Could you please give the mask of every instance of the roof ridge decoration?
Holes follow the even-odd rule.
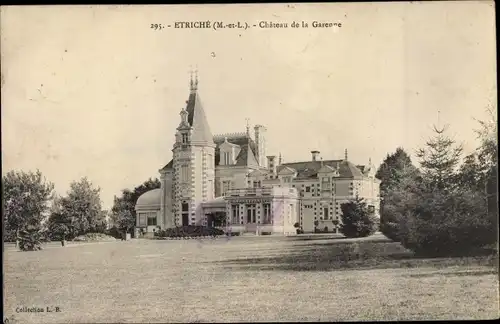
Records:
[[[218,140],[226,138],[231,139],[229,138],[240,137],[245,137],[246,135],[246,133],[244,132],[236,132],[232,133],[228,133],[218,134],[213,136],[214,140]]]
[[[284,162],[281,164],[286,165],[297,164],[302,163],[315,162],[319,163],[322,161],[317,161],[303,160],[305,161],[300,161]],[[344,160],[340,159],[334,159],[330,160],[323,160],[324,163],[328,163],[335,162],[338,164],[339,163],[344,162]]]
[[[196,91],[198,88],[198,72],[197,67],[194,71],[192,70],[190,70],[190,90],[192,91]],[[195,73],[195,79],[193,82],[193,72]]]

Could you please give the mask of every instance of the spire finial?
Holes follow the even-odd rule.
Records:
[[[369,158],[369,165],[373,164],[372,163],[372,160],[370,156]]]
[[[348,159],[348,151],[346,147],[345,152],[345,156],[344,160],[347,161]]]
[[[198,67],[196,64],[195,73],[195,90],[197,90],[198,86]]]
[[[194,86],[193,77],[193,72],[192,65],[190,65],[190,71],[189,69],[190,79],[190,90],[193,90]]]
[[[320,158],[321,162],[321,167],[323,167],[323,157]]]
[[[279,156],[278,166],[279,165],[283,164],[282,163],[282,156],[280,151]]]
[[[195,91],[193,90],[197,90],[198,84],[198,74],[197,67],[194,71],[192,68],[192,66],[190,66],[190,72],[189,70],[190,76],[190,90]],[[193,81],[193,72],[195,74],[195,78]]]

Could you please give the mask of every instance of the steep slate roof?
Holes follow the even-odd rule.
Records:
[[[317,173],[321,168],[321,161],[306,161],[302,162],[284,163],[277,168],[278,173],[282,168],[287,167],[291,168],[297,171],[297,179],[302,179],[313,178],[317,177]],[[355,165],[348,161],[340,160],[328,160],[323,162],[323,164],[334,168],[339,168],[339,177],[344,178],[358,178],[363,177],[362,173]]]
[[[228,143],[239,145],[241,150],[236,158],[236,162],[235,166],[258,166],[258,163],[256,157],[257,148],[254,140],[248,137],[241,135],[243,136],[232,137],[228,137]],[[216,166],[220,164],[220,152],[219,145],[224,143],[224,139],[219,136],[214,136],[213,139],[216,145],[215,154],[215,164]],[[173,159],[168,164],[164,166],[161,170],[173,169]]]
[[[161,171],[163,171],[168,169],[172,169],[173,167],[173,160],[169,160],[171,161],[160,170]]]
[[[251,146],[247,145],[245,146],[246,158],[245,160],[244,157],[241,158],[241,163],[245,163],[240,165],[249,166],[253,166],[257,167],[258,166],[258,162],[251,148],[250,150],[249,147]],[[238,163],[240,160],[238,158],[236,165],[239,165]],[[238,157],[241,155],[241,150],[240,153]]]
[[[257,152],[257,147],[253,139],[244,135],[237,136],[227,137],[228,142],[240,146],[241,150],[236,158],[236,166],[241,166],[252,165],[246,163],[254,163],[258,165],[256,158]],[[219,165],[220,161],[220,152],[219,145],[224,143],[225,137],[217,136],[214,139],[215,144],[217,145],[215,151],[215,166]],[[249,147],[251,151],[248,155]]]
[[[191,138],[191,142],[194,144],[200,144],[205,145],[210,144],[214,144],[212,135],[198,92],[196,90],[192,90],[189,96],[187,103],[186,111],[188,112],[188,120],[189,124],[193,127]]]

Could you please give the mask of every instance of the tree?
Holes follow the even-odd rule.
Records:
[[[455,141],[444,134],[446,129],[445,128],[441,129],[434,127],[435,136],[428,141],[427,142],[425,147],[418,150],[417,156],[420,160],[421,170],[428,186],[430,190],[449,191],[456,189],[457,185],[456,180],[456,173],[460,160],[463,149],[461,145],[455,145]]]
[[[342,223],[340,226],[340,232],[347,237],[365,237],[373,234],[377,231],[378,220],[374,213],[369,210],[365,201],[357,195],[356,198],[346,203],[341,204],[342,216]]]
[[[52,196],[54,188],[54,184],[48,181],[43,177],[41,172],[38,169],[36,172],[12,171],[8,172],[3,178],[3,213],[5,228],[4,241],[6,237],[17,240],[20,231],[24,231],[28,226],[37,230],[41,230],[42,226],[42,222],[45,218],[48,210],[48,202]]]
[[[381,195],[385,192],[389,191],[394,185],[397,185],[401,177],[399,172],[409,167],[414,167],[410,157],[402,147],[398,147],[393,154],[388,154],[380,166],[375,176],[381,180],[380,189]]]
[[[457,183],[461,186],[468,186],[476,190],[480,191],[484,191],[485,185],[485,177],[481,171],[482,167],[479,163],[477,154],[473,153],[466,156],[461,166],[457,175]]]
[[[70,189],[67,194],[67,196],[61,199],[61,215],[60,217],[63,223],[68,224],[69,232],[72,237],[84,234],[90,232],[94,232],[98,230],[102,223],[103,214],[101,206],[100,192],[100,188],[94,188],[93,184],[85,177],[79,181],[75,181],[70,184]]]
[[[491,224],[491,228],[496,230],[489,233],[491,242],[493,244],[497,243],[498,216],[498,143],[497,108],[489,106],[486,110],[488,117],[487,119],[478,121],[480,127],[475,131],[481,143],[476,152],[478,162],[477,164],[479,171],[478,191],[482,191],[485,196],[487,218]]]
[[[26,227],[22,228],[19,232],[19,247],[21,251],[37,251],[42,249],[41,243],[47,240],[44,232],[41,226],[37,225],[28,224]]]
[[[406,217],[400,224],[402,230],[401,241],[404,246],[420,254],[439,256],[463,254],[481,247],[488,243],[489,234],[492,230],[489,221],[485,215],[485,205],[484,200],[474,186],[462,186],[457,179],[467,178],[456,169],[460,159],[461,147],[444,134],[444,129],[435,129],[435,135],[419,152],[421,168],[421,175],[407,191],[412,197],[402,200]],[[474,160],[468,157],[461,170],[474,168]]]
[[[478,157],[480,164],[483,168],[482,170],[486,172],[497,167],[498,163],[498,149],[497,116],[497,110],[492,107],[488,107],[487,110],[488,115],[488,119],[484,120],[478,120],[479,125],[479,129],[475,130],[481,143],[480,147],[478,149]]]
[[[419,170],[412,166],[408,166],[398,171],[399,180],[392,186],[391,190],[387,192],[383,198],[383,212],[384,214],[383,221],[381,220],[380,230],[384,235],[393,240],[399,242],[404,234],[407,230],[407,218],[410,214],[407,212],[415,209],[420,196],[420,190],[421,176]]]
[[[47,224],[49,236],[51,240],[65,240],[71,232],[70,226],[70,221],[62,212],[62,207],[61,203],[62,199],[61,197],[55,196],[52,202],[52,205],[50,209],[50,215]]]
[[[141,195],[148,191],[162,187],[161,184],[157,178],[153,179],[150,178],[143,183],[132,190],[126,189],[122,190],[122,197],[114,197],[114,203],[111,212],[113,221],[121,231],[129,232],[135,226],[136,216],[135,206],[138,199]]]
[[[118,213],[118,217],[117,226],[118,228],[126,233],[128,233],[134,228],[135,224],[135,218],[131,213],[129,210],[120,210]]]
[[[381,200],[380,207],[380,231],[389,238],[395,241],[399,241],[399,221],[403,214],[397,204],[400,200],[402,192],[414,179],[417,169],[413,164],[410,157],[403,148],[398,147],[393,154],[388,154],[377,171],[376,177],[381,180],[380,187],[380,196]]]

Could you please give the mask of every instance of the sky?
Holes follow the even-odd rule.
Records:
[[[170,161],[176,128],[189,93],[189,71],[197,67],[199,78],[199,93],[213,134],[245,131],[247,117],[251,126],[261,124],[267,127],[267,155],[282,155],[284,162],[310,160],[312,150],[319,150],[323,159],[342,159],[347,148],[349,160],[356,164],[366,164],[370,158],[377,167],[399,145],[412,155],[432,134],[433,124],[448,125],[448,133],[470,153],[478,144],[473,130],[479,125],[474,119],[484,119],[487,106],[496,103],[496,60],[494,3],[489,1],[467,2],[447,2],[230,5],[127,6],[43,6],[1,7],[1,62],[2,172],[39,169],[53,183],[58,194],[65,195],[71,182],[85,176],[100,188],[104,208],[108,208],[123,188],[133,188],[149,178],[159,176],[158,170]],[[262,21],[288,23],[288,28],[210,29],[184,29],[166,28],[178,21],[217,21],[257,25]],[[312,28],[312,21],[342,23],[340,28]],[[309,28],[290,28],[292,21],[308,22]],[[162,30],[151,29],[151,24],[162,24]]]

